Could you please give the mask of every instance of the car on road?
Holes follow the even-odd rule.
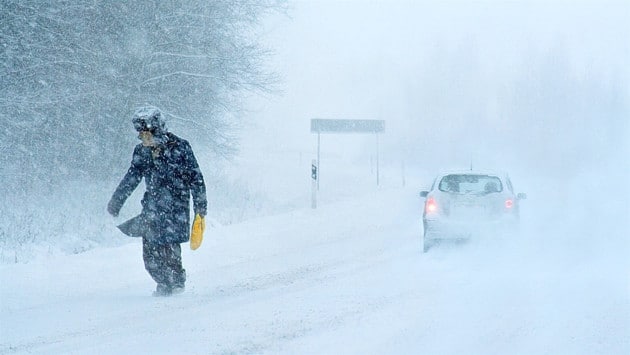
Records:
[[[425,198],[422,218],[423,222],[423,235],[422,248],[424,253],[437,241],[447,239],[466,239],[476,233],[481,231],[489,233],[512,233],[518,228],[520,201],[526,199],[526,193],[515,193],[513,186],[507,174],[473,170],[469,171],[451,172],[439,174],[435,179],[430,190],[420,192],[420,196]]]

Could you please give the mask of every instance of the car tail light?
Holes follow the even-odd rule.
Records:
[[[506,209],[511,209],[513,207],[514,203],[512,199],[508,199],[505,201],[505,205]]]
[[[429,197],[426,201],[425,207],[425,211],[428,212],[436,212],[437,210],[437,204],[434,198],[433,197]]]

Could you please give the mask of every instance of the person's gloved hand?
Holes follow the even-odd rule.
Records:
[[[114,199],[111,199],[108,204],[107,208],[108,214],[109,212],[112,216],[117,217],[119,214],[121,207]]]
[[[203,235],[205,228],[205,220],[198,212],[195,216],[192,227],[191,235],[190,240],[190,249],[195,250],[199,248],[201,244],[203,239]]]

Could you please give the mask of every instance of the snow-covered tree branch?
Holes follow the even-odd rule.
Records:
[[[270,91],[277,78],[264,67],[269,52],[258,44],[254,35],[263,16],[272,11],[285,11],[283,0],[189,1],[171,1],[97,2],[84,0],[51,2],[7,0],[0,3],[0,120],[3,128],[0,132],[3,149],[11,152],[0,157],[3,172],[17,174],[28,168],[30,179],[51,181],[65,179],[67,175],[110,176],[112,164],[126,159],[128,151],[121,149],[134,139],[128,117],[134,106],[149,103],[160,106],[178,129],[199,132],[204,144],[199,150],[213,151],[221,156],[230,156],[237,146],[236,140],[225,140],[235,125],[229,113],[239,109],[239,97],[243,91]],[[4,180],[4,186],[11,185],[11,181]]]

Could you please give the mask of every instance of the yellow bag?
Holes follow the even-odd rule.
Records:
[[[205,219],[198,214],[196,214],[193,222],[190,240],[190,247],[193,251],[199,248],[201,244],[203,239],[203,235],[205,228]]]

